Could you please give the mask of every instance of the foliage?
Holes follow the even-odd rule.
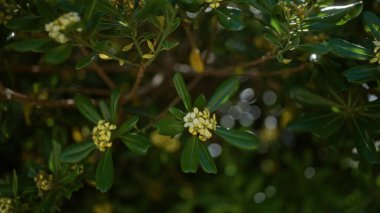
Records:
[[[288,0],[0,0],[0,163],[0,210],[7,212],[32,212],[81,211],[91,209],[95,212],[140,212],[161,210],[165,212],[375,212],[380,207],[376,199],[380,192],[379,158],[380,104],[378,97],[380,90],[380,5],[379,1]]]

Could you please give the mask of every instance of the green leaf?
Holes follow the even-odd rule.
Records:
[[[360,158],[365,159],[368,163],[377,164],[379,163],[379,157],[378,157],[374,143],[374,141],[370,136],[367,131],[365,131],[366,126],[360,126],[354,117],[353,121],[355,126],[355,128],[354,137],[357,150],[360,157]]]
[[[39,16],[29,15],[31,16],[25,15],[22,16],[13,18],[5,25],[9,28],[18,31],[41,31],[44,29],[38,24],[41,20],[41,17]]]
[[[197,141],[197,142],[199,145],[199,152],[198,150],[199,157],[199,161],[201,166],[205,172],[215,174],[217,173],[217,169],[214,161],[209,152],[207,147],[204,143]]]
[[[244,1],[248,3],[253,5],[256,8],[262,12],[267,15],[271,15],[271,12],[274,6],[276,5],[277,1],[275,0],[242,0],[242,2]]]
[[[110,105],[111,105],[110,109],[111,115],[111,121],[114,123],[116,123],[116,117],[118,112],[118,108],[119,102],[121,95],[121,91],[117,90],[113,90],[115,91],[112,91],[111,96]]]
[[[306,23],[314,22],[331,23],[335,25],[342,25],[346,23],[348,21],[360,15],[361,12],[363,8],[363,3],[361,2],[356,2],[356,3],[345,5],[325,7],[323,8],[314,16],[307,17],[304,21]]]
[[[89,5],[86,5],[86,10],[84,15],[84,19],[87,21],[91,19],[92,15],[93,14],[96,7],[97,3],[98,0],[89,0],[91,1],[87,1],[85,2]]]
[[[133,116],[131,117],[126,121],[118,128],[117,127],[116,134],[116,135],[120,136],[123,135],[133,129],[136,125],[139,119],[139,117],[137,116]]]
[[[301,132],[310,132],[315,134],[319,137],[323,138],[327,138],[334,134],[335,133],[341,128],[344,123],[344,119],[343,118],[340,114],[334,113],[329,113],[325,114],[319,113],[317,114],[310,114],[304,115],[291,122],[288,126],[288,129],[292,131]]]
[[[142,8],[138,10],[135,14],[135,18],[140,21],[149,16],[156,15],[160,14],[161,13],[165,10],[167,6],[170,6],[168,0],[145,0]]]
[[[184,122],[183,121],[179,121],[171,118],[162,118],[164,119],[160,119],[155,125],[157,128],[159,132],[159,134],[163,135],[174,136],[183,132],[185,128],[184,126]]]
[[[366,82],[370,80],[376,80],[380,73],[380,66],[372,65],[364,65],[360,66],[357,66],[349,69],[343,72],[343,74],[347,79],[347,80],[351,82],[355,82],[359,83]]]
[[[18,41],[10,43],[5,46],[6,49],[12,49],[16,51],[23,52],[30,52],[28,51],[35,52],[44,52],[43,48],[42,47],[46,44],[50,42],[50,40],[48,39],[30,39],[26,40]]]
[[[180,98],[184,104],[186,109],[189,111],[193,110],[192,109],[192,107],[191,98],[186,86],[185,82],[181,74],[177,72],[174,76],[174,85],[178,94]]]
[[[18,178],[17,174],[15,170],[13,170],[12,185],[13,198],[14,197],[16,198],[18,195],[18,189],[19,191],[18,183]]]
[[[90,99],[84,96],[80,95],[76,95],[74,99],[75,100],[75,104],[80,112],[84,116],[90,121],[95,124],[97,124],[99,120],[103,120],[102,119],[98,112],[94,107],[91,102]]]
[[[278,40],[277,35],[274,34],[274,31],[268,31],[268,32],[264,34],[264,39],[268,41],[268,42],[273,44],[274,45],[279,46],[277,47],[281,47],[283,46],[281,42],[281,41]]]
[[[64,149],[63,150],[61,155],[60,160],[65,163],[77,163],[86,158],[96,147],[93,141],[88,141],[84,142],[75,144],[69,146]]]
[[[242,29],[244,28],[244,24],[241,18],[240,11],[239,9],[230,7],[228,8],[219,8],[214,10],[219,22],[225,29],[233,31],[237,31]]]
[[[61,154],[61,145],[55,141],[53,141],[52,144],[52,150],[49,157],[49,167],[50,171],[57,175],[58,173],[61,169],[61,162],[60,158]]]
[[[365,24],[368,26],[372,34],[378,42],[379,40],[380,42],[380,20],[374,13],[367,11],[366,10],[363,14]]]
[[[181,168],[183,172],[188,173],[196,173],[199,161],[199,141],[197,137],[194,136],[190,138],[185,142],[184,148],[182,152],[181,159]]]
[[[169,41],[165,40],[162,44],[162,49],[165,50],[169,50],[173,48],[174,48],[179,45],[179,42],[177,41]]]
[[[236,93],[239,87],[239,81],[238,77],[231,77],[222,83],[215,91],[210,99],[208,103],[208,108],[210,112],[214,112],[216,110],[222,105],[227,102],[230,98],[232,96]]]
[[[181,110],[175,107],[170,107],[169,110],[170,113],[177,119],[182,121],[185,116],[185,113]]]
[[[290,92],[290,96],[295,100],[303,104],[305,104],[315,106],[329,106],[327,107],[334,106],[338,106],[338,104],[333,101],[314,93],[309,91],[309,90],[299,87],[294,87]]]
[[[109,108],[107,104],[104,100],[100,100],[102,101],[99,101],[99,106],[101,114],[105,120],[110,120],[111,116],[110,117],[110,112]]]
[[[196,99],[194,103],[194,106],[200,109],[204,109],[207,105],[207,101],[204,95],[199,95]]]
[[[217,127],[215,131],[216,134],[222,138],[227,142],[232,145],[242,149],[252,150],[256,148],[259,143],[259,141],[258,137],[254,134],[250,132],[237,130],[231,129],[226,129],[221,127]]]
[[[106,14],[111,14],[116,17],[121,17],[122,15],[118,10],[117,8],[113,6],[109,0],[98,0],[97,4],[96,5],[96,9],[98,12],[102,12]]]
[[[310,44],[305,44],[297,46],[297,49],[299,49],[306,52],[313,53],[320,55],[324,55],[330,52],[333,49],[330,46],[325,43],[312,43]]]
[[[142,135],[128,134],[129,135],[121,136],[120,138],[124,144],[128,147],[128,149],[137,154],[144,155],[148,152],[147,151],[151,144],[149,140]]]
[[[328,43],[332,48],[333,53],[341,57],[342,57],[350,59],[363,60],[368,60],[374,57],[373,52],[373,50],[368,49],[362,46],[354,44],[344,40],[335,38],[333,38],[328,40]]]
[[[284,13],[284,9],[282,6],[278,5],[277,5],[273,7],[271,17],[270,23],[271,27],[275,30],[281,39],[286,39],[286,41],[289,37],[290,30],[287,24],[287,20]]]
[[[114,172],[112,156],[112,151],[109,147],[102,155],[98,163],[96,171],[96,186],[102,193],[106,192],[111,188],[113,184]]]
[[[75,66],[76,70],[78,70],[82,69],[86,67],[90,64],[95,60],[97,59],[97,55],[90,55],[82,58],[77,62]]]
[[[68,43],[69,44],[63,44],[47,52],[44,57],[45,61],[50,64],[55,65],[62,63],[68,59],[71,55],[72,49],[72,45]]]

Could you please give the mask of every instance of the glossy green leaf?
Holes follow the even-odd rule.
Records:
[[[77,163],[86,158],[96,147],[93,141],[88,141],[84,142],[71,145],[63,149],[62,153],[60,158],[62,162],[67,163]]]
[[[242,0],[242,2],[244,1],[248,3],[253,5],[256,8],[262,12],[267,15],[270,15],[274,6],[276,5],[277,1],[275,0]]]
[[[357,66],[349,69],[343,72],[343,75],[346,77],[348,81],[352,82],[356,82],[360,83],[368,81],[377,79],[380,73],[380,66],[374,65],[363,65],[361,66]]]
[[[312,44],[305,44],[297,46],[297,49],[299,49],[306,52],[313,53],[320,55],[323,55],[328,53],[333,49],[330,46],[324,43],[314,43]]]
[[[148,148],[149,148],[151,143],[150,142],[147,138],[142,135],[128,134],[129,135],[121,136],[120,138],[124,144],[128,147],[128,149],[137,154],[145,155],[147,152]]]
[[[333,53],[341,57],[352,59],[361,60],[369,60],[374,57],[373,52],[373,50],[371,50],[359,45],[351,43],[341,39],[333,38],[328,40],[328,43],[332,48]]]
[[[30,15],[31,16],[26,15],[24,16],[16,17],[11,19],[7,24],[6,26],[11,29],[19,31],[40,31],[44,30],[43,27],[39,27],[42,26],[35,23],[39,23],[42,20],[40,16]]]
[[[98,163],[96,171],[96,185],[97,189],[104,193],[105,192],[106,192],[111,188],[113,184],[114,174],[113,162],[112,155],[112,151],[109,147],[102,155]]]
[[[119,102],[121,95],[121,91],[117,90],[115,90],[111,92],[110,107],[111,121],[114,123],[116,123],[116,118],[118,111]]]
[[[114,16],[118,17],[122,16],[122,15],[117,8],[113,6],[109,0],[98,0],[96,5],[96,9],[98,12],[102,12],[108,14],[112,14]]]
[[[175,107],[170,107],[169,110],[170,113],[177,119],[182,121],[185,115],[185,113],[181,110]]]
[[[104,100],[100,100],[102,101],[99,101],[99,106],[102,117],[106,120],[109,121],[111,117],[110,115],[110,111],[108,106],[106,102]]]
[[[84,18],[86,21],[90,20],[93,14],[97,4],[98,0],[90,0],[85,2],[87,3],[86,7],[87,6],[84,14]]]
[[[26,40],[18,41],[10,43],[5,46],[6,49],[12,49],[16,51],[23,52],[44,52],[43,48],[41,48],[51,40],[47,39],[28,39]]]
[[[184,128],[184,123],[183,121],[179,121],[171,118],[162,118],[164,119],[160,119],[155,125],[157,128],[159,132],[159,134],[171,136],[174,136],[183,132]]]
[[[237,91],[239,87],[239,78],[237,77],[231,77],[222,83],[215,91],[211,97],[208,103],[208,108],[210,112],[214,112],[216,110],[222,105],[228,101]]]
[[[50,64],[55,65],[62,63],[68,59],[71,55],[72,49],[72,45],[68,43],[69,44],[63,44],[47,52],[44,57],[45,61]]]
[[[116,135],[123,135],[128,132],[132,130],[136,125],[139,119],[139,117],[137,116],[133,116],[131,117],[127,120],[119,127],[118,127],[116,131]]]
[[[239,148],[244,149],[251,150],[256,148],[259,143],[259,141],[258,137],[254,134],[250,132],[232,129],[226,129],[221,127],[217,127],[215,133],[215,134],[219,136],[223,139],[228,143]]]
[[[142,20],[147,17],[153,15],[157,15],[163,12],[168,5],[169,7],[169,1],[165,0],[145,0],[142,8],[138,10],[135,14],[135,18],[138,20]]]
[[[99,120],[103,120],[102,119],[98,112],[92,104],[90,99],[84,96],[80,95],[76,95],[74,99],[75,100],[75,104],[80,112],[84,116],[90,121],[95,124],[97,124]]]
[[[369,163],[378,164],[379,162],[379,157],[376,151],[375,144],[374,146],[374,141],[365,130],[366,127],[360,126],[360,123],[357,122],[355,118],[353,119],[355,128],[354,137],[355,142],[358,153],[360,157],[360,158],[364,159]]]
[[[193,136],[186,141],[185,142],[184,148],[182,152],[181,159],[181,168],[183,172],[188,173],[196,173],[199,161],[199,141],[197,137]]]
[[[380,41],[380,18],[373,13],[368,11],[365,11],[363,14],[365,24],[368,26],[372,34],[377,41]]]
[[[241,18],[241,15],[239,15],[240,11],[239,9],[230,7],[232,8],[222,8],[214,10],[219,22],[222,26],[228,30],[235,31],[236,31],[240,30],[244,28],[244,24]]]
[[[208,149],[206,145],[202,142],[198,141],[199,146],[198,150],[199,157],[199,161],[201,166],[205,172],[215,174],[217,173],[217,169],[214,161],[210,154]]]
[[[186,8],[186,12],[187,11],[194,13],[198,12],[204,3],[204,0],[177,0],[178,5],[182,8]]]
[[[12,183],[12,187],[13,197],[17,197],[18,195],[19,188],[18,183],[18,178],[17,174],[15,170],[13,170]]]
[[[342,126],[344,124],[344,120],[340,114],[334,113],[319,113],[317,114],[310,114],[302,116],[293,121],[288,125],[288,129],[292,131],[299,132],[310,132],[315,134],[319,137],[323,138],[327,138],[338,131]]]
[[[204,95],[199,95],[196,99],[194,103],[194,106],[200,109],[204,109],[207,105],[207,101]]]
[[[290,31],[288,25],[286,24],[287,22],[287,20],[285,16],[283,7],[279,5],[277,5],[273,7],[271,17],[270,24],[272,28],[276,31],[278,36],[280,40],[283,39],[288,39]]]
[[[179,96],[185,106],[185,107],[188,111],[192,111],[192,107],[191,98],[184,80],[181,74],[179,73],[175,73],[173,81],[174,81],[174,85]]]
[[[82,69],[86,67],[90,64],[95,60],[97,59],[97,56],[95,55],[91,55],[84,57],[79,60],[78,61],[75,66],[76,70],[78,70]]]
[[[49,157],[49,168],[52,173],[56,175],[58,174],[61,169],[61,158],[60,160],[61,152],[61,145],[55,141],[53,141],[52,144],[52,150]]]
[[[322,8],[317,14],[318,15],[308,17],[303,21],[307,23],[312,22],[333,23],[335,25],[342,25],[346,23],[348,21],[360,15],[361,12],[363,8],[363,4],[361,1],[355,3],[344,5],[335,6],[335,5],[327,7]]]
[[[329,106],[327,107],[334,106],[338,106],[338,104],[333,101],[326,98],[310,91],[304,88],[298,87],[294,87],[290,92],[290,96],[295,100],[303,104],[315,106]]]

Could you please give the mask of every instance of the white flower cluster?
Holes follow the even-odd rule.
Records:
[[[380,41],[373,41],[373,43],[375,46],[374,50],[375,56],[375,57],[370,60],[370,63],[374,63],[378,62],[376,63],[380,64]]]
[[[210,130],[215,130],[217,124],[215,114],[211,117],[209,111],[206,107],[201,113],[198,108],[194,108],[192,112],[187,113],[183,119],[185,123],[183,127],[189,128],[189,133],[195,136],[198,135],[198,137],[201,141],[205,141],[210,138],[212,137],[212,132],[211,134]]]
[[[65,43],[69,40],[64,33],[64,32],[68,26],[78,22],[81,20],[80,16],[75,12],[70,12],[65,14],[64,14],[53,21],[45,25],[45,29],[49,34],[49,36],[59,43]],[[80,28],[77,30],[80,31]]]
[[[11,198],[3,197],[1,197],[0,200],[0,212],[3,213],[9,213],[14,212],[13,209],[13,202]]]
[[[103,152],[108,148],[112,146],[111,137],[111,130],[115,130],[117,126],[109,123],[104,120],[100,120],[97,125],[93,130],[93,135],[92,137],[95,144],[99,150]]]

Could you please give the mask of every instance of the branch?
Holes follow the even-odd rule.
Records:
[[[47,107],[56,108],[75,108],[75,103],[73,99],[55,100],[44,100],[33,98],[24,94],[19,93],[7,88],[0,82],[0,100],[5,100],[16,101],[24,103],[29,103],[27,104],[34,105]]]
[[[129,94],[129,99],[133,99],[134,98],[144,76],[145,72],[146,69],[144,64],[141,64],[139,67],[138,73],[136,79],[136,81],[135,81],[131,91]],[[127,101],[127,100],[126,99],[121,102],[124,103]]]
[[[93,62],[92,64],[91,62],[91,66],[98,75],[110,89],[115,89],[116,87],[115,83],[110,79],[106,73],[97,63]],[[81,52],[85,55],[88,55],[89,53],[84,47],[80,47]]]

